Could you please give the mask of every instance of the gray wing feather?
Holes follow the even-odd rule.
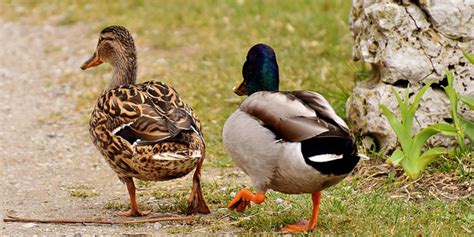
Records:
[[[318,116],[318,111],[313,108],[316,105],[308,106],[306,102],[289,92],[257,92],[248,97],[240,106],[241,110],[259,120],[262,125],[269,128],[286,141],[297,142],[317,136],[330,131],[336,132],[341,129],[338,126],[326,121]],[[330,111],[325,113],[331,115],[331,111],[336,116],[333,109],[329,106]],[[318,110],[324,110],[323,107]]]
[[[293,91],[289,92],[304,102],[316,112],[318,116],[327,121],[341,128],[344,132],[349,133],[348,125],[336,114],[334,110],[326,99],[318,93],[309,91]]]

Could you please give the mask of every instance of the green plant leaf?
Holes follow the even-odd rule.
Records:
[[[435,147],[425,151],[420,157],[418,163],[420,167],[418,168],[422,168],[422,170],[430,163],[431,163],[433,159],[443,154],[447,153],[447,149],[443,147]]]
[[[395,165],[399,165],[399,163],[403,160],[404,156],[404,154],[402,150],[399,149],[401,148],[397,148],[392,154],[389,159],[390,162]]]
[[[405,174],[412,180],[414,180],[418,178],[421,174],[423,170],[422,166],[419,163],[419,157],[413,157],[410,159],[407,157],[400,162],[400,163],[403,168]],[[415,158],[417,159],[412,159]]]
[[[379,107],[383,110],[382,111],[387,118],[392,128],[396,134],[399,142],[403,150],[408,151],[412,143],[412,139],[411,135],[410,130],[406,129],[390,110],[384,105],[380,103]]]
[[[432,83],[433,82],[428,82],[416,95],[413,102],[410,107],[410,110],[415,111],[417,110],[419,103],[422,97],[426,91],[430,86]]]
[[[461,118],[460,117],[460,121],[464,129],[464,132],[467,137],[471,140],[471,144],[472,143],[474,142],[474,123],[471,122],[465,119]]]
[[[416,95],[414,99],[412,104],[411,104],[404,120],[404,124],[409,131],[411,132],[412,127],[413,125],[413,121],[416,111],[417,110],[422,97],[426,91],[430,86],[432,83],[433,82],[428,82]]]
[[[456,128],[449,124],[444,124],[441,123],[437,124],[431,125],[423,129],[417,134],[415,136],[413,140],[413,143],[410,150],[408,154],[406,154],[408,159],[414,159],[420,156],[421,150],[421,149],[426,141],[432,136],[438,133],[442,132],[442,133],[447,135],[456,136],[457,132]]]
[[[459,97],[455,90],[453,86],[453,82],[454,78],[452,71],[446,70],[446,75],[448,82],[448,86],[444,87],[443,87],[450,101],[450,111],[453,122],[453,125],[456,129],[456,134],[455,136],[460,150],[463,151],[467,151],[464,141],[465,136],[464,129],[460,121],[458,114],[458,97]]]
[[[419,154],[416,156],[409,157],[405,157],[405,159],[401,160],[401,164],[407,176],[412,180],[414,180],[418,178],[425,169],[427,165],[431,163],[433,159],[442,154],[447,152],[447,149],[443,147],[436,147],[427,150],[420,156]]]
[[[406,95],[406,96],[403,101],[399,94],[392,86],[391,89],[392,92],[395,96],[397,100],[399,107],[399,108],[401,115],[402,118],[405,118],[408,111],[407,103],[408,99],[408,89]]]
[[[447,88],[448,87],[453,87],[454,74],[449,70],[446,69],[446,73],[448,84]]]
[[[444,134],[445,135],[451,136],[455,136],[457,134],[457,130],[453,125],[445,123],[438,123],[428,126],[427,128],[433,129]]]
[[[457,118],[457,107],[458,101],[457,94],[453,86],[453,73],[447,69],[446,74],[448,82],[448,86],[444,87],[443,87],[450,101],[451,111],[452,117],[453,115],[453,120],[456,120]]]
[[[464,57],[472,64],[474,64],[474,55],[471,54],[463,50],[462,50]]]
[[[459,98],[462,101],[472,110],[474,110],[474,97],[464,96],[460,95]]]

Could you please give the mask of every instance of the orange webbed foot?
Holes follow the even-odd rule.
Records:
[[[303,232],[313,230],[318,228],[316,227],[311,228],[308,221],[304,220],[301,221],[295,224],[287,225],[281,229],[281,231],[286,233],[291,232]]]
[[[312,195],[313,206],[313,210],[312,215],[310,221],[301,221],[295,224],[289,225],[286,226],[281,229],[282,232],[302,232],[317,229],[317,224],[319,208],[321,193],[319,192],[313,192]]]
[[[130,209],[130,210],[124,212],[120,212],[116,213],[116,215],[121,216],[129,217],[134,216],[145,216],[150,214],[151,212],[152,211],[148,211],[134,210]]]
[[[127,211],[117,213],[118,216],[128,216],[126,217],[135,216],[145,216],[151,213],[150,211],[142,211],[138,209],[136,198],[136,188],[135,186],[132,178],[129,178],[125,180],[125,181],[130,198],[130,205],[131,209]]]
[[[251,202],[258,204],[262,203],[265,199],[265,194],[261,193],[254,194],[248,190],[248,189],[244,188],[238,192],[228,206],[229,209],[234,210],[238,212],[242,212],[246,210],[245,209],[250,207],[251,206]]]

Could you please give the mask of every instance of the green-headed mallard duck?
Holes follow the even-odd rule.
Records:
[[[111,63],[113,70],[113,75],[105,90],[100,95],[91,115],[90,126],[90,133],[94,143],[121,181],[126,184],[130,196],[131,206],[130,211],[117,213],[126,216],[146,215],[150,211],[140,211],[137,206],[133,178],[151,181],[161,181],[174,179],[186,175],[196,167],[193,179],[193,186],[187,213],[210,213],[209,209],[202,195],[200,184],[200,174],[205,155],[205,145],[201,130],[200,123],[192,109],[184,102],[173,88],[163,83],[151,81],[136,85],[137,62],[134,41],[127,29],[121,26],[110,26],[101,31],[96,50],[91,58],[80,67],[84,70],[99,65],[104,62]]]
[[[316,227],[320,198],[320,191],[339,182],[351,172],[360,159],[354,141],[345,122],[338,116],[323,96],[311,91],[279,91],[279,73],[275,54],[272,48],[263,44],[257,44],[250,49],[243,67],[244,82],[233,91],[238,95],[249,95],[238,108],[227,120],[223,129],[223,137],[224,145],[235,162],[250,178],[256,193],[252,193],[245,188],[239,191],[227,207],[242,212],[253,202],[260,205],[265,199],[265,192],[270,189],[283,193],[292,194],[311,193],[314,206],[310,222],[285,226],[282,231],[303,231],[311,230]]]

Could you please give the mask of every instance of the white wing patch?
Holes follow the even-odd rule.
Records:
[[[190,155],[186,155],[181,153],[170,152],[166,152],[155,154],[152,157],[153,159],[158,160],[168,160],[172,161],[174,160],[193,159],[200,158],[202,155],[201,150],[193,150],[191,154]]]
[[[308,159],[314,162],[323,163],[323,162],[327,162],[335,160],[342,159],[343,157],[343,155],[327,154],[321,154],[323,155],[318,155],[309,157]]]
[[[125,127],[130,125],[134,122],[129,122],[131,123],[123,124],[113,130],[112,133],[114,135]]]

